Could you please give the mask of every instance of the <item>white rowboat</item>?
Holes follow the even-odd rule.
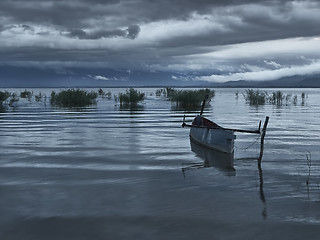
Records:
[[[190,130],[190,138],[194,141],[208,148],[220,151],[226,153],[233,153],[234,149],[234,139],[236,139],[236,135],[235,135],[233,130],[225,130],[209,120],[199,115],[194,119],[192,126]],[[212,125],[203,125],[204,122],[208,123],[212,123]],[[200,122],[202,124],[197,125],[196,122]]]
[[[235,132],[239,132],[260,134],[261,121],[260,121],[258,130],[250,130],[234,129],[224,128],[202,116],[203,111],[205,103],[204,99],[200,115],[196,116],[193,121],[191,125],[185,123],[185,117],[183,121],[182,127],[190,127],[190,139],[205,147],[219,151],[225,153],[234,153],[234,141],[236,138]]]

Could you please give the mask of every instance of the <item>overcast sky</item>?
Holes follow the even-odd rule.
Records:
[[[0,81],[13,76],[18,77],[17,70],[21,75],[21,83],[28,80],[27,75],[31,74],[34,79],[38,76],[29,72],[46,72],[62,78],[73,77],[103,81],[130,81],[130,78],[150,78],[146,81],[161,81],[161,77],[167,81],[194,81],[223,82],[233,80],[271,80],[283,77],[298,75],[320,74],[320,1],[272,0],[263,1],[242,0],[87,0],[0,0]]]

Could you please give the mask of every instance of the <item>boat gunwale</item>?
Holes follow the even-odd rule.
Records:
[[[234,129],[221,127],[207,126],[201,125],[187,124],[184,122],[183,121],[182,127],[200,128],[213,129],[220,129],[226,131],[241,132],[246,133],[261,134],[261,133],[260,129],[254,130],[250,130]]]

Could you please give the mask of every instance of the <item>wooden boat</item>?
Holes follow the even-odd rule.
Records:
[[[234,139],[236,139],[236,135],[235,135],[233,130],[226,130],[221,127],[213,122],[207,119],[200,115],[195,117],[192,123],[192,126],[190,130],[190,139],[208,148],[220,151],[226,153],[233,153],[234,149]]]
[[[190,139],[191,139],[199,144],[203,145],[205,147],[226,153],[234,153],[234,141],[236,138],[235,132],[239,132],[252,133],[260,134],[261,120],[260,122],[258,130],[248,130],[234,129],[224,128],[204,117],[202,115],[205,104],[206,99],[202,102],[202,107],[200,115],[196,116],[193,121],[191,125],[185,123],[185,117],[183,121],[182,127],[190,127]]]

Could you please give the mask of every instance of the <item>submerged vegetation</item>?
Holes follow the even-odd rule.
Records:
[[[0,91],[0,107],[1,111],[7,111],[11,107],[15,108],[19,106],[17,103],[21,99],[27,99],[30,103],[32,100],[38,103],[44,103],[44,107],[48,104],[60,107],[85,107],[96,103],[98,97],[100,101],[110,100],[114,97],[115,102],[119,104],[121,108],[133,108],[137,107],[139,103],[145,100],[146,93],[138,91],[137,89],[131,88],[127,89],[124,93],[116,93],[112,95],[112,92],[101,88],[95,91],[89,91],[78,89],[68,89],[58,92],[52,91],[49,98],[44,94],[40,92],[33,93],[32,91],[26,89],[22,91],[14,93],[11,93],[7,91]],[[197,89],[177,89],[169,87],[165,88],[157,89],[155,93],[157,97],[163,97],[173,103],[173,108],[184,110],[199,110],[202,102],[208,94],[208,104],[215,95],[215,91],[209,88]],[[308,98],[307,94],[303,92],[296,94],[286,94],[285,92],[281,91],[268,92],[264,90],[254,89],[246,89],[243,93],[244,98],[247,103],[254,106],[258,106],[268,104],[278,106],[285,106],[301,104],[301,105],[305,105]],[[236,90],[235,95],[237,100],[241,93]],[[26,102],[22,100],[22,104],[26,104]]]
[[[4,92],[0,91],[0,102],[1,104],[5,102],[6,100],[7,102],[7,100],[11,95],[9,92],[5,91]]]
[[[111,91],[105,92],[101,87],[98,91],[99,96],[103,97],[104,99],[105,97],[110,100],[112,98],[112,94]]]
[[[145,93],[139,92],[140,91],[133,89],[135,88],[130,88],[128,91],[127,89],[125,93],[119,93],[118,96],[115,96],[115,101],[118,101],[119,99],[120,105],[121,107],[125,107],[127,106],[132,107],[137,106],[137,104],[145,99]]]
[[[176,103],[176,106],[186,108],[199,107],[207,95],[208,97],[207,103],[208,102],[212,101],[211,100],[215,95],[215,91],[207,88],[206,89],[192,90],[177,90],[173,88],[167,88],[163,89],[160,89],[156,91],[156,95],[159,96],[163,95],[167,97],[167,99],[174,103]]]
[[[268,93],[263,91],[250,89],[246,89],[246,91],[244,95],[244,97],[247,103],[258,106],[259,105],[270,104],[278,106],[293,104],[296,105],[298,101],[298,96],[296,95],[292,96],[291,94],[286,94],[281,91],[272,92],[272,94],[268,94]],[[302,103],[303,106],[305,103],[305,93],[302,93],[301,95]]]
[[[83,107],[89,105],[91,105],[95,103],[98,96],[98,95],[95,91],[88,92],[84,90],[76,89],[67,89],[69,90],[64,90],[58,93],[54,91],[51,92],[51,104],[64,107]]]
[[[35,95],[35,99],[37,102],[41,101],[42,97],[43,97],[42,93],[37,94]]]
[[[25,89],[24,91],[20,92],[20,98],[27,98],[30,102],[33,95],[33,93],[32,92]]]
[[[7,91],[3,92],[1,90],[0,95],[0,112],[4,111],[5,109],[5,105],[7,104],[5,104],[7,100],[10,96],[11,94],[8,92]]]
[[[262,105],[266,103],[266,98],[267,94],[258,90],[248,89],[246,89],[246,91],[244,95],[245,100],[251,105]]]
[[[6,110],[8,106],[13,107],[14,103],[19,101],[19,99],[15,93],[12,93],[12,94],[7,91],[0,91],[0,112],[2,112]]]

